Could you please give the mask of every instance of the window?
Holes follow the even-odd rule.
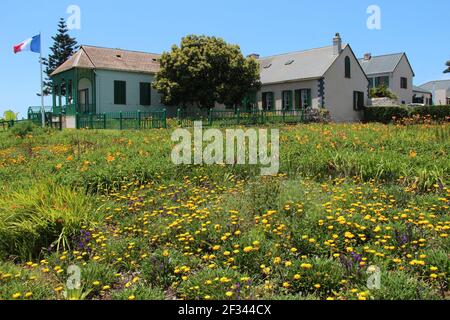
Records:
[[[262,94],[263,110],[273,110],[274,108],[274,93],[272,92],[265,92],[263,93]]]
[[[405,77],[401,77],[401,89],[408,89],[408,79]]]
[[[286,65],[290,65],[294,63],[294,61],[295,60],[291,59],[289,60],[284,64]]]
[[[355,91],[354,94],[354,110],[356,111],[360,111],[364,109],[364,92]]]
[[[346,55],[345,62],[345,77],[347,78],[351,78],[351,62],[349,57],[347,56]]]
[[[119,105],[126,105],[126,82],[124,81],[114,81],[114,104]]]
[[[140,85],[140,105],[145,106],[151,106],[151,84],[149,83],[145,83],[141,82]]]
[[[312,107],[311,89],[300,89],[295,91],[295,101],[296,99],[295,105],[297,110],[305,109],[311,107]]]
[[[283,91],[282,96],[283,102],[282,106],[283,110],[291,110],[292,108],[292,91]]]
[[[374,78],[369,78],[369,88],[373,88],[374,86]]]
[[[383,76],[381,77],[376,77],[375,80],[375,87],[378,87],[384,85],[384,86],[389,87],[390,83],[389,78],[389,76]]]

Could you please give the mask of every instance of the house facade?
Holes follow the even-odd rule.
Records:
[[[260,64],[262,88],[256,95],[256,105],[261,110],[301,110],[309,107],[318,109],[325,108],[330,111],[332,120],[338,122],[361,121],[363,107],[367,105],[368,97],[368,80],[349,44],[343,44],[340,36],[337,33],[331,46],[303,51],[278,55],[259,59]]]
[[[434,105],[450,105],[450,80],[440,80],[436,81],[432,81],[424,84],[419,87],[425,90],[429,91],[433,93],[433,101]]]
[[[413,99],[412,103],[415,104],[422,104],[428,106],[433,104],[432,96],[432,92],[428,90],[424,89],[420,87],[414,86],[413,89]]]
[[[98,114],[108,112],[123,112],[140,110],[144,112],[167,108],[160,103],[160,96],[152,86],[156,73],[159,69],[159,55],[139,52],[88,46],[81,46],[78,52],[69,59],[52,73],[53,91],[53,110],[62,111],[69,117],[73,116],[77,113],[85,113]]]
[[[392,54],[377,56],[373,56],[369,53],[359,60],[359,61],[364,71],[369,79],[369,87],[373,88],[384,85],[390,89],[390,91],[396,95],[399,103],[404,104],[411,104],[413,101],[413,79],[415,75],[410,63],[405,53]]]

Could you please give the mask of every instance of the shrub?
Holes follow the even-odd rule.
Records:
[[[409,116],[409,110],[407,107],[395,106],[382,106],[378,107],[369,107],[364,110],[364,118],[366,122],[379,122],[387,124],[387,123],[391,123],[394,119],[398,119],[405,118]]]
[[[424,117],[430,116],[432,119],[436,120],[440,120],[449,119],[450,117],[450,106],[425,106],[421,107],[418,107],[413,109],[411,113],[411,115],[418,115]]]
[[[370,98],[384,98],[397,99],[396,95],[391,92],[386,85],[382,85],[375,88],[372,88],[370,91]]]
[[[33,123],[29,121],[24,121],[26,122],[21,122],[16,124],[12,127],[10,131],[12,135],[17,136],[21,138],[23,138],[30,134],[32,132],[37,128]]]

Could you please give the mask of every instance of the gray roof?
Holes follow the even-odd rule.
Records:
[[[431,94],[432,92],[429,90],[425,89],[421,87],[415,86],[413,86],[413,90],[414,92],[427,93]]]
[[[114,49],[82,45],[79,50],[51,74],[53,76],[73,68],[96,69],[100,69],[122,71],[130,72],[149,73],[153,74],[159,71],[160,67],[159,62],[160,55],[156,54],[134,51],[119,49]]]
[[[264,84],[277,83],[300,80],[315,79],[323,77],[326,72],[334,62],[338,56],[333,54],[333,45],[325,47],[289,53],[267,57],[259,59],[260,65],[261,82]],[[343,45],[344,49],[347,45]]]
[[[399,53],[395,54],[391,54],[378,56],[372,56],[370,60],[358,59],[364,71],[367,75],[376,74],[386,73],[390,73],[394,71],[400,62],[404,54],[405,53]]]
[[[423,89],[429,90],[433,90],[433,83],[434,85],[434,89],[437,90],[449,90],[450,88],[450,79],[448,80],[443,80],[431,81],[420,86]]]

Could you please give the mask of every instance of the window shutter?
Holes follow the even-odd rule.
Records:
[[[307,94],[308,100],[307,98],[308,102],[308,107],[311,108],[312,106],[312,100],[311,89],[307,89]]]
[[[124,81],[114,81],[114,104],[119,105],[126,105],[126,82]]]
[[[140,105],[145,106],[150,106],[151,104],[151,84],[149,83],[140,83]]]
[[[294,106],[293,99],[293,93],[291,89],[289,92],[289,105],[288,110],[292,110],[294,109],[293,106]]]
[[[301,108],[301,90],[295,90],[295,109],[300,110]]]

